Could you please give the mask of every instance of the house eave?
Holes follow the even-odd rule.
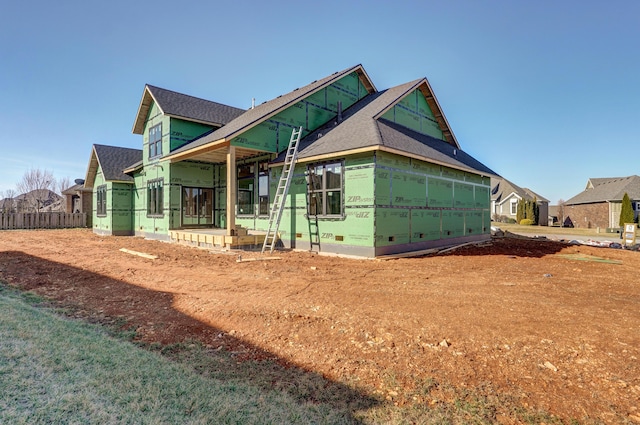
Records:
[[[305,163],[322,161],[333,158],[352,155],[369,152],[380,151],[403,156],[458,170],[468,172],[479,175],[483,177],[491,177],[492,174],[484,172],[468,167],[458,166],[419,155],[384,146],[377,145],[367,147],[343,151],[338,151],[330,153],[302,158],[298,158],[297,163]],[[285,163],[282,161],[270,163],[270,167],[282,166]]]
[[[164,114],[161,107],[156,101],[148,87],[148,85],[145,85],[139,107],[137,113],[133,128],[132,129],[132,133],[142,135],[144,131],[144,127],[149,110],[151,106],[152,102],[155,102],[159,109]]]
[[[230,144],[229,139],[223,138],[208,143],[204,145],[198,146],[188,150],[179,153],[173,154],[169,154],[161,159],[166,160],[173,162],[179,162],[184,160],[191,159],[199,155],[209,152],[221,149],[229,146]]]

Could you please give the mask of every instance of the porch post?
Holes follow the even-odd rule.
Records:
[[[229,145],[226,157],[226,179],[227,183],[226,198],[226,213],[227,219],[226,234],[231,237],[235,232],[235,215],[237,191],[236,153],[235,146]]]

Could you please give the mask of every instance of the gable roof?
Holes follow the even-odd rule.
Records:
[[[311,133],[300,142],[298,161],[311,161],[326,156],[342,153],[354,153],[364,151],[380,150],[412,157],[462,170],[496,175],[495,172],[460,149],[458,144],[450,131],[451,142],[444,141],[407,128],[382,118],[385,113],[406,95],[417,89],[428,87],[427,80],[423,78],[379,92],[368,95],[351,107],[344,111],[342,121],[333,121]],[[274,162],[284,161],[284,152]],[[445,122],[444,114],[438,110],[437,112]]]
[[[625,192],[633,200],[640,200],[640,176],[634,175],[626,177],[602,178],[591,178],[587,185],[587,189],[566,201],[565,204],[570,205],[616,201],[621,201]]]
[[[223,143],[227,143],[235,136],[259,124],[296,103],[304,98],[329,85],[352,72],[356,72],[370,92],[376,92],[375,88],[361,65],[356,65],[316,81],[271,100],[263,103],[249,110],[223,127],[177,149],[164,157],[171,160],[184,159],[195,153],[214,149]]]
[[[102,169],[104,179],[108,181],[133,183],[133,178],[122,171],[130,166],[130,165],[142,160],[143,150],[103,145],[95,144],[93,146],[85,181],[85,187],[93,187],[98,168]]]
[[[212,125],[218,127],[225,125],[245,112],[245,110],[161,88],[147,84],[145,86],[132,131],[135,134],[142,134],[149,110],[153,101],[155,102],[164,115],[201,123]]]
[[[543,202],[549,202],[549,200],[527,188],[523,188],[501,177],[491,177],[491,200],[499,204],[506,200],[513,192],[519,197],[526,200],[533,200],[534,198],[538,201]]]

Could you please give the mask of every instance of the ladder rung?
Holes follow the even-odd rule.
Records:
[[[268,246],[272,253],[276,242],[277,234],[285,203],[282,198],[286,198],[292,175],[290,171],[295,165],[297,154],[297,148],[302,132],[302,127],[293,128],[285,156],[285,160],[279,182],[274,196],[274,200],[269,217],[268,229],[263,244],[262,251],[263,253]]]

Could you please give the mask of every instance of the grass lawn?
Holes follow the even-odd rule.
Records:
[[[604,229],[600,229],[600,232],[594,228],[590,229],[582,228],[554,227],[550,226],[532,226],[495,222],[491,222],[492,226],[497,227],[504,231],[521,234],[529,234],[534,235],[538,234],[563,235],[573,235],[584,238],[596,236],[601,237],[610,237],[612,240],[619,239],[619,234],[615,233],[606,233]]]
[[[0,424],[96,423],[175,424],[353,423],[348,413],[320,404],[302,402],[281,391],[267,391],[229,377],[223,381],[197,373],[187,364],[171,360],[155,352],[145,350],[131,343],[108,335],[104,329],[66,318],[46,308],[36,307],[43,301],[27,293],[21,294],[0,281]]]

